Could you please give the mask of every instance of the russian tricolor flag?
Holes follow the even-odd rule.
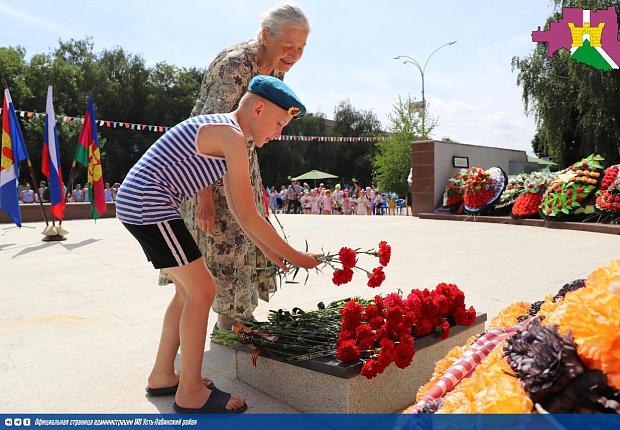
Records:
[[[46,107],[46,119],[44,129],[43,152],[42,171],[47,178],[49,183],[52,215],[59,220],[63,219],[65,204],[65,196],[61,168],[59,147],[53,103],[53,92],[51,84],[48,88]]]

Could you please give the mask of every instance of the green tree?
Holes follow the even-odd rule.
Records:
[[[59,41],[58,46],[49,53],[35,53],[28,62],[23,47],[0,47],[0,74],[7,81],[16,109],[29,111],[44,112],[48,85],[53,83],[55,113],[60,116],[83,117],[87,104],[87,98],[91,93],[94,97],[96,118],[110,121],[169,126],[176,124],[189,116],[200,87],[202,72],[194,68],[181,68],[163,63],[148,68],[141,56],[125,52],[121,47],[95,52],[91,37],[81,40]],[[116,181],[122,179],[132,165],[141,155],[162,133],[114,127],[98,127],[105,181]],[[66,181],[82,125],[80,121],[57,121],[63,173]],[[43,125],[44,117],[35,117],[21,122],[29,152],[39,180],[43,178],[40,171]],[[76,171],[76,182],[84,182],[86,178],[85,168]],[[22,181],[30,182],[28,169],[21,169]]]
[[[276,141],[258,151],[263,181],[266,185],[276,185],[287,184],[289,176],[295,176],[312,169],[328,172],[338,176],[346,183],[350,183],[353,177],[365,185],[371,183],[372,175],[372,159],[375,149],[375,144],[371,142],[329,142],[307,141]],[[335,126],[327,128],[325,115],[321,113],[309,114],[299,120],[292,121],[283,131],[283,135],[333,136],[340,137],[375,136],[381,133],[381,125],[374,112],[356,109],[348,100],[343,100],[335,107],[334,114]]]
[[[327,169],[326,165],[321,162],[321,150],[325,143],[300,141],[275,141],[262,148],[258,152],[259,160],[263,182],[267,185],[283,185],[288,183],[288,176],[295,176],[311,169]],[[282,135],[309,136],[324,136],[328,133],[325,122],[326,116],[322,113],[309,113],[300,119],[291,121],[283,130]]]
[[[378,148],[375,142],[344,142],[335,144],[337,150],[333,157],[333,161],[338,165],[337,173],[332,172],[344,178],[345,182],[349,182],[353,178],[357,179],[364,186],[371,185],[373,174],[372,161]],[[334,112],[334,119],[336,123],[333,130],[334,135],[347,137],[376,136],[382,135],[381,124],[373,110],[361,110],[354,107],[349,100],[344,100],[337,105]]]
[[[429,135],[437,125],[437,119],[430,119],[427,111],[425,130],[422,129],[422,114],[419,104],[409,97],[403,99],[399,96],[393,106],[393,111],[389,114],[390,126],[390,134],[388,138],[377,143],[378,150],[373,160],[374,172],[374,178],[381,190],[397,193],[400,196],[405,196],[407,192],[407,179],[411,166],[411,143],[424,135]]]
[[[522,58],[514,57],[512,61],[513,69],[518,70],[517,83],[521,86],[525,112],[534,116],[537,127],[532,143],[534,151],[540,156],[548,156],[564,167],[592,153],[599,153],[611,163],[620,163],[620,124],[617,120],[620,116],[620,104],[616,103],[620,96],[620,76],[616,71],[604,72],[571,60],[569,51],[562,49],[548,59],[546,45],[538,44],[531,55]],[[550,22],[560,19],[562,7],[578,7],[594,10],[618,5],[619,1],[588,0],[554,0],[555,11],[547,21],[546,29]]]

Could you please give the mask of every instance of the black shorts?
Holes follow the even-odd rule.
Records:
[[[182,220],[176,219],[174,220],[161,222],[154,224],[139,225],[122,223],[139,242],[147,258],[157,270],[158,269],[182,266],[203,257],[195,241]]]

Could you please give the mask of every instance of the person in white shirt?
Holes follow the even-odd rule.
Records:
[[[334,212],[336,214],[342,214],[343,212],[343,198],[344,194],[341,190],[341,186],[340,184],[336,184],[334,194],[333,192]]]
[[[30,187],[30,185],[31,184],[27,183],[22,191],[20,196],[20,200],[24,203],[33,203],[34,201],[34,192]]]
[[[111,189],[112,191],[112,198],[114,202],[116,200],[116,196],[118,192],[120,185],[119,183],[114,183],[114,184]]]
[[[84,195],[85,193],[81,186],[81,184],[76,184],[75,188],[72,192],[73,201],[76,202],[80,202],[84,201]]]
[[[359,196],[357,202],[356,214],[359,215],[370,215],[371,208],[371,204],[366,194],[363,190],[359,190]]]
[[[314,214],[319,214],[321,213],[320,204],[320,198],[317,194],[317,193],[316,189],[312,189],[310,193],[311,201],[311,213]]]
[[[312,198],[310,195],[309,190],[304,190],[303,195],[301,198],[301,202],[302,208],[304,214],[311,214],[312,204]]]
[[[105,202],[112,202],[112,191],[109,183],[105,183],[104,188],[104,192]]]

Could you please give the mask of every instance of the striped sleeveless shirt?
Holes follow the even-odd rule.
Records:
[[[184,199],[191,198],[201,189],[205,188],[220,179],[226,173],[226,162],[224,158],[206,155],[199,152],[197,139],[200,128],[206,125],[226,125],[241,131],[237,123],[224,115],[210,114],[192,117],[178,124],[169,130],[154,143],[131,169],[119,188],[116,198],[116,216],[120,221],[131,224],[150,224],[182,218],[179,211],[179,207]]]

